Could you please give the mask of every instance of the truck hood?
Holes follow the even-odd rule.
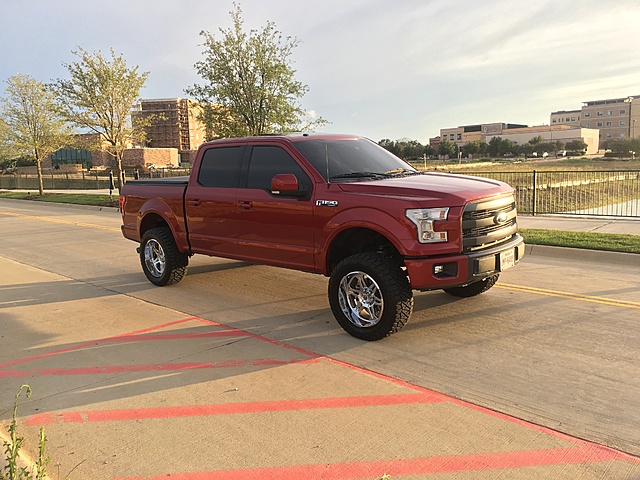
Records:
[[[433,206],[462,206],[468,202],[479,199],[498,195],[510,192],[512,188],[507,184],[493,179],[441,173],[426,173],[421,175],[375,180],[370,180],[337,184],[343,192],[362,195],[381,196],[422,202],[439,203]]]

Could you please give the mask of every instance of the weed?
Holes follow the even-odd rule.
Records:
[[[0,473],[0,480],[43,480],[46,476],[46,469],[51,459],[45,455],[46,438],[43,427],[40,428],[39,451],[38,458],[34,467],[30,473],[28,466],[18,466],[20,450],[24,442],[24,437],[18,436],[17,429],[17,416],[19,397],[24,389],[27,398],[31,397],[31,389],[29,385],[23,384],[19,389],[15,397],[13,412],[12,421],[8,429],[11,441],[3,442],[6,456],[5,461],[4,473]],[[33,470],[35,468],[35,477]]]

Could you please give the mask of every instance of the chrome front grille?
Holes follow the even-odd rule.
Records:
[[[476,251],[491,247],[509,239],[517,232],[517,210],[513,193],[509,195],[491,198],[469,203],[465,207],[462,218],[463,248],[464,252]]]

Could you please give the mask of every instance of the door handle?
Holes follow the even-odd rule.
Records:
[[[201,202],[200,199],[193,199],[188,201],[189,206],[194,207],[199,207],[201,206]]]
[[[239,201],[238,204],[239,209],[244,210],[251,210],[253,205],[251,201]]]

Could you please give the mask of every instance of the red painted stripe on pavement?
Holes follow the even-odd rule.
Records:
[[[324,356],[315,352],[285,343],[249,332],[225,325],[221,324],[217,322],[196,317],[192,317],[195,320],[201,321],[203,323],[226,329],[230,331],[238,332],[238,334],[244,334],[261,341],[287,349],[292,350],[305,355],[316,358],[325,358]]]
[[[94,340],[85,342],[69,347],[16,360],[0,364],[0,368],[4,368],[10,366],[25,363],[39,359],[57,355],[70,352],[104,343],[112,342],[121,337],[125,337],[142,334],[191,321],[197,321],[198,319],[194,317],[191,317],[175,321],[174,321],[148,328],[127,333],[121,335]],[[222,324],[220,328],[225,328]]]
[[[267,480],[298,480],[303,479],[326,480],[337,480],[379,478],[385,473],[393,478],[397,476],[512,469],[517,468],[556,465],[566,465],[624,460],[616,451],[593,445],[588,448],[569,448],[487,453],[464,455],[442,456],[382,461],[303,465],[250,469],[184,473],[174,473],[156,476],[119,478],[115,480],[159,480],[169,478],[173,480],[252,480],[256,479]]]
[[[268,358],[260,358],[256,359],[228,360],[216,362],[192,362],[157,364],[118,365],[110,366],[101,366],[70,368],[62,368],[32,369],[23,371],[11,370],[0,370],[0,378],[19,377],[32,377],[51,376],[117,374],[125,373],[159,371],[179,371],[201,369],[236,368],[250,366],[250,367],[275,366],[304,363],[313,363],[318,362],[318,359],[302,359],[280,360]]]
[[[387,395],[342,397],[286,400],[240,403],[218,404],[183,406],[113,410],[35,414],[27,420],[26,425],[46,425],[56,423],[88,423],[162,418],[163,419],[185,417],[240,414],[342,408],[355,408],[379,406],[435,403],[441,401],[439,396],[420,394],[395,394]]]

